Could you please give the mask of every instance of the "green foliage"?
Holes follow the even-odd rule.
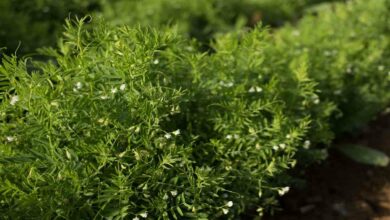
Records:
[[[90,14],[99,15],[114,24],[124,24],[134,26],[142,25],[159,28],[169,25],[178,25],[181,33],[198,39],[207,44],[216,33],[223,33],[247,25],[252,26],[260,21],[267,25],[279,26],[285,22],[297,20],[304,12],[306,8],[316,3],[335,0],[298,0],[294,1],[276,0],[197,0],[193,1],[183,0],[60,0],[1,0],[0,5],[0,46],[6,46],[8,54],[14,53],[17,49],[19,54],[30,53],[43,46],[54,46],[57,39],[60,35],[65,18]]]
[[[295,20],[305,7],[319,1],[292,1],[282,7],[274,7],[284,1],[251,0],[209,1],[158,0],[101,2],[74,1],[75,11],[81,14],[101,8],[101,15],[109,20],[107,24],[95,20],[89,25],[86,19],[67,21],[64,36],[58,42],[58,49],[40,49],[39,54],[45,62],[8,56],[3,59],[0,68],[0,211],[4,219],[94,219],[150,218],[155,219],[199,219],[234,218],[249,208],[256,207],[259,215],[272,210],[277,204],[277,197],[287,192],[292,178],[287,174],[291,168],[322,160],[326,157],[326,147],[333,138],[333,130],[339,132],[348,131],[364,123],[390,103],[389,47],[390,7],[386,0],[352,1],[347,4],[324,4],[310,10],[312,15],[305,16],[297,26],[288,25],[272,33],[259,27],[249,32],[239,31],[238,27],[250,24],[253,15],[261,15],[264,22],[273,23],[267,20],[267,13],[276,13],[279,18]],[[22,28],[14,37],[24,35],[38,46],[53,44],[54,35],[58,32],[58,20],[63,19],[70,3],[61,5],[53,1],[39,1],[36,8],[25,3],[8,0],[0,3],[9,13],[1,14],[12,23],[15,15],[11,10],[30,11],[21,15],[20,27],[31,18],[31,27],[53,36],[36,40],[39,36]],[[236,30],[231,33],[217,36],[211,45],[212,52],[202,54],[198,42],[189,40],[188,36],[207,41],[217,33]],[[47,11],[49,5],[48,16],[34,12],[42,10]],[[163,30],[157,31],[146,26],[153,26]],[[176,24],[174,30],[166,24]]]
[[[386,0],[371,0],[369,1],[352,1],[347,4],[337,4],[319,8],[317,15],[309,16],[302,19],[298,26],[288,26],[280,29],[275,36],[276,40],[275,46],[279,51],[278,60],[285,60],[285,66],[292,59],[299,59],[303,56],[308,58],[308,74],[319,83],[320,95],[320,100],[330,100],[337,104],[341,112],[334,120],[334,129],[337,133],[353,130],[360,127],[390,104],[390,24],[390,6]]]
[[[65,18],[77,16],[82,16],[96,8],[99,0],[90,0],[86,1],[82,0],[33,0],[29,1],[21,0],[0,0],[0,44],[9,50],[5,51],[9,54],[13,53],[17,50],[22,54],[34,52],[35,49],[44,46],[53,46],[57,40],[57,36],[61,35]]]
[[[0,105],[2,141],[0,159],[0,210],[5,218],[14,219],[32,218],[51,219],[57,217],[71,219],[102,218],[117,219],[147,216],[158,219],[234,217],[248,208],[256,205],[260,214],[276,205],[276,197],[288,191],[289,177],[285,172],[296,164],[295,155],[297,151],[309,151],[309,139],[319,133],[329,134],[328,129],[312,129],[324,121],[315,115],[330,112],[332,105],[325,102],[315,104],[317,90],[314,82],[308,78],[305,63],[291,65],[291,69],[276,72],[263,68],[268,57],[261,51],[270,46],[266,43],[269,36],[261,31],[253,32],[240,40],[233,34],[220,39],[215,44],[213,55],[200,54],[195,47],[172,32],[159,33],[149,29],[115,28],[98,24],[88,31],[81,19],[75,26],[68,22],[67,30],[58,50],[47,49],[40,51],[52,58],[47,62],[32,61],[35,71],[28,73],[25,60],[18,61],[15,57],[6,57],[0,70],[10,82],[4,102]],[[329,141],[328,134],[312,141],[325,143]]]
[[[49,50],[45,51],[56,59],[48,63],[33,62],[38,70],[28,74],[25,61],[18,61],[14,58],[6,58],[1,70],[8,78],[14,93],[1,105],[1,133],[7,135],[3,138],[0,173],[1,210],[2,215],[11,219],[37,218],[50,219],[54,217],[84,219],[95,217],[120,217],[133,216],[146,212],[160,216],[175,214],[180,207],[170,210],[176,204],[182,204],[184,198],[183,189],[193,188],[198,184],[194,180],[196,174],[202,172],[202,168],[191,170],[191,142],[184,143],[181,137],[163,138],[173,131],[168,122],[183,95],[182,91],[161,85],[156,79],[161,74],[174,74],[162,68],[157,68],[152,62],[161,50],[168,50],[176,45],[177,39],[169,34],[160,35],[151,31],[141,31],[125,28],[114,30],[103,27],[96,28],[93,32],[87,32],[81,25],[82,20],[78,26],[69,26],[59,51]],[[175,191],[179,191],[177,197],[164,198]]]
[[[384,167],[388,166],[390,160],[388,156],[384,153],[380,151],[368,147],[357,145],[348,145],[346,146],[342,146],[338,148],[343,154],[356,161],[357,162],[364,164],[376,166],[380,166]]]
[[[205,43],[209,43],[209,40],[216,34],[223,33],[247,26],[253,26],[257,23],[261,21],[264,25],[279,26],[288,21],[295,21],[304,13],[305,9],[316,3],[334,1],[336,0],[297,0],[293,1],[277,0],[198,0],[194,1],[182,0],[122,0],[110,1],[106,0],[102,5],[102,16],[114,24],[139,25],[158,27],[174,24],[178,25],[180,32],[191,37],[195,37]]]

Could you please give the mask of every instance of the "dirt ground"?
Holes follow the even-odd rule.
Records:
[[[356,220],[390,220],[390,166],[385,168],[375,167],[359,164],[345,157],[335,150],[331,150],[328,160],[322,164],[312,168],[307,173],[307,188],[300,190],[294,189],[284,197],[281,202],[283,210],[273,217],[267,217],[266,220]],[[368,125],[360,135],[353,137],[345,137],[336,141],[335,146],[346,144],[359,144],[378,149],[390,156],[390,114],[381,116],[375,121]]]

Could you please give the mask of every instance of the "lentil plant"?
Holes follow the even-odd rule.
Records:
[[[2,138],[0,162],[0,175],[1,211],[5,218],[68,218],[215,218],[224,216],[233,217],[256,205],[260,214],[276,205],[276,197],[287,192],[290,177],[285,172],[296,164],[294,156],[297,151],[308,151],[312,125],[320,120],[312,117],[314,111],[327,112],[328,103],[316,104],[312,97],[316,95],[315,83],[308,78],[304,63],[276,74],[262,70],[262,60],[267,59],[260,51],[251,51],[252,44],[267,47],[265,33],[256,33],[245,38],[242,46],[232,37],[217,42],[216,53],[210,56],[197,52],[196,48],[171,32],[161,33],[148,29],[137,29],[122,27],[115,28],[101,24],[87,31],[81,19],[75,26],[68,22],[65,39],[59,42],[59,50],[48,49],[40,51],[52,58],[47,62],[32,61],[36,70],[30,73],[26,68],[26,60],[18,60],[14,57],[6,57],[0,71],[8,78],[10,84],[5,99],[1,105],[1,133],[5,134]],[[327,142],[327,139],[319,139],[314,142]],[[330,132],[325,129],[320,132]]]

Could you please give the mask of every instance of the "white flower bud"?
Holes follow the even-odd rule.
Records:
[[[180,130],[179,129],[177,130],[172,132],[172,134],[174,134],[176,136],[180,135]]]
[[[141,213],[140,216],[144,218],[147,218],[148,214],[147,212],[143,212],[145,213]]]
[[[290,189],[290,187],[286,186],[288,187],[284,187],[278,190],[278,194],[281,196],[282,196],[287,193]]]
[[[169,139],[173,136],[172,135],[168,133],[163,136],[167,139]]]
[[[305,149],[309,149],[309,148],[311,144],[310,140],[306,140],[304,143],[303,148]]]
[[[15,95],[16,96],[12,96],[10,102],[11,105],[15,105],[19,100],[19,96]]]
[[[6,138],[8,142],[12,142],[15,141],[15,137],[9,136],[6,137]]]
[[[173,197],[177,196],[178,193],[177,190],[174,190],[170,192]]]

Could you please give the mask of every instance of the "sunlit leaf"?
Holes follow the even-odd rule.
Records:
[[[338,148],[338,150],[342,152],[342,153],[355,161],[364,164],[386,167],[389,163],[389,157],[384,153],[378,150],[371,148],[363,146],[357,145],[346,145],[348,146],[343,146]]]

